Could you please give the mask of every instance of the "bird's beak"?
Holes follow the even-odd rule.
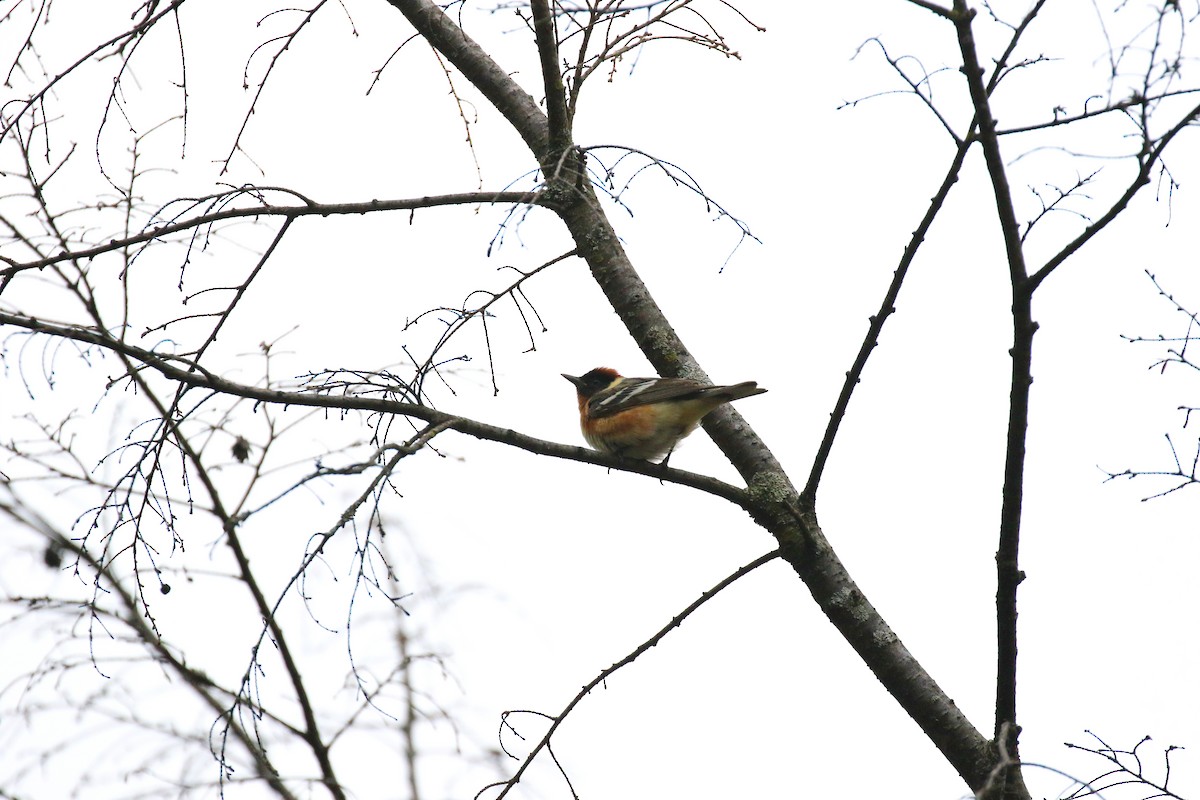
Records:
[[[569,375],[564,373],[562,376],[576,386],[577,389],[581,388],[582,378],[580,377]]]

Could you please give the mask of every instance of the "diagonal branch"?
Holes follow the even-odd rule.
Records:
[[[524,758],[516,771],[508,780],[483,787],[475,796],[476,800],[487,790],[499,786],[504,787],[494,800],[501,800],[516,786],[541,751],[549,748],[551,739],[564,721],[583,699],[615,673],[633,662],[647,651],[656,646],[671,632],[702,606],[734,582],[780,556],[781,551],[776,549],[743,566],[706,591],[677,615],[665,626],[623,658],[602,671],[579,691],[558,714],[551,718],[552,722],[543,736]]]
[[[840,426],[845,418],[851,397],[863,374],[867,361],[877,345],[884,323],[896,310],[895,304],[909,268],[934,221],[942,209],[958,177],[972,142],[969,136],[960,140],[955,155],[939,188],[904,251],[879,309],[870,319],[869,329],[843,384],[813,463],[808,479],[801,496],[807,504],[815,504],[816,493]]]
[[[293,30],[288,33],[271,39],[258,46],[250,55],[243,70],[243,89],[249,86],[249,65],[256,55],[270,45],[282,42],[270,59],[262,77],[256,81],[257,85],[254,95],[244,115],[239,129],[234,137],[229,152],[223,160],[220,175],[226,174],[236,153],[242,149],[241,142],[249,126],[251,118],[256,114],[258,105],[266,89],[267,84],[284,54],[288,52],[300,34],[312,21],[320,9],[326,4],[327,0],[320,0],[310,9],[288,9],[292,11],[304,12],[305,16]],[[260,27],[267,17],[265,17],[259,21]],[[272,12],[269,16],[280,12]]]
[[[743,506],[780,541],[782,554],[809,589],[822,610],[868,666],[970,786],[982,786],[995,760],[991,746],[907,649],[858,588],[824,536],[811,507],[802,508],[799,494],[766,444],[732,407],[726,406],[707,416],[704,427],[747,483],[748,503]],[[676,333],[632,265],[589,183],[579,184],[574,202],[554,206],[595,280],[637,344],[660,374],[705,379],[707,375]],[[549,141],[549,124],[527,95],[430,0],[390,0],[422,34],[460,69],[513,125],[543,163]]]
[[[133,356],[123,349],[111,348],[115,351],[143,395],[147,397],[158,413],[164,427],[164,436],[169,434],[195,472],[211,501],[212,513],[221,520],[226,542],[233,554],[241,581],[250,592],[265,628],[269,629],[272,643],[283,663],[293,690],[293,698],[299,707],[304,720],[301,736],[311,751],[321,770],[321,782],[335,800],[346,800],[346,794],[335,772],[327,743],[321,735],[314,705],[299,666],[273,608],[269,605],[237,530],[238,520],[225,509],[220,492],[189,438],[180,432],[174,411],[184,390],[183,385],[179,384],[173,404],[169,409],[151,389],[143,374],[132,366]],[[252,666],[244,676],[239,698],[247,691],[253,672]],[[235,699],[233,706],[226,711],[231,723],[240,700]],[[222,783],[226,778],[226,772],[222,771]],[[220,758],[224,764],[223,751]]]
[[[907,0],[912,4],[931,12],[946,19],[953,19],[955,11],[927,0]]]
[[[176,13],[179,8],[186,0],[174,0],[156,14],[158,2],[143,3],[141,8],[146,10],[145,16],[128,29],[97,45],[63,69],[28,99],[8,101],[0,110],[0,140],[6,137],[29,110],[38,106],[54,89],[59,83],[77,71],[79,67],[99,54],[111,47],[118,51],[135,41],[151,29],[163,18]],[[6,110],[10,104],[18,107],[15,113],[10,113]]]
[[[12,485],[5,485],[14,502],[0,501],[0,511],[43,536],[56,547],[83,561],[99,576],[105,578],[105,592],[117,599],[122,612],[110,612],[130,628],[157,660],[183,681],[202,702],[217,714],[223,716],[229,711],[221,699],[233,693],[217,684],[205,671],[185,662],[144,617],[144,610],[138,600],[111,570],[111,563],[99,559],[76,539],[58,530],[40,515],[30,514],[24,504],[17,501]],[[231,719],[231,731],[252,759],[255,771],[282,800],[296,800],[296,796],[288,787],[276,769],[262,745],[246,727]],[[272,717],[279,724],[294,733],[300,733],[285,721]],[[255,706],[254,714],[271,716],[265,709]],[[101,613],[97,607],[91,606],[88,613]]]
[[[539,160],[548,152],[550,144],[550,129],[546,118],[534,99],[472,39],[432,0],[387,0],[398,9],[427,41],[442,54],[481,92],[515,129]]]
[[[967,153],[976,140],[978,116],[971,119],[964,137],[949,131],[957,146],[956,153],[938,191],[931,200],[925,214],[907,245],[877,313],[871,317],[868,331],[840,392],[816,456],[807,482],[801,496],[809,504],[815,503],[816,492],[836,436],[848,408],[852,394],[861,380],[867,361],[877,345],[885,322],[896,310],[895,305],[900,289],[918,249],[945,203],[951,189],[957,181]],[[990,95],[1004,75],[1008,61],[1029,25],[1040,11],[1046,0],[1038,0],[1015,29],[1003,53],[996,63],[986,87],[986,94]],[[883,51],[890,65],[907,80],[896,59],[891,57],[878,39],[873,39]],[[915,93],[932,108],[927,98],[918,91],[915,84],[909,80]],[[944,118],[934,109],[940,120]]]
[[[1168,131],[1158,140],[1156,145],[1139,158],[1139,169],[1127,188],[1111,207],[1050,259],[1028,279],[1026,290],[1031,294],[1047,276],[1086,244],[1123,212],[1139,191],[1150,183],[1152,170],[1160,161],[1166,148],[1177,135],[1200,119],[1200,105],[1196,105],[1189,111]]]

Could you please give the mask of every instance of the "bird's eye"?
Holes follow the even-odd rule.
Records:
[[[598,370],[593,370],[582,377],[582,386],[587,394],[593,394],[607,387],[613,381],[612,377]]]

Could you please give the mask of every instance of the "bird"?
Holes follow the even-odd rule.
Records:
[[[661,463],[665,465],[678,442],[693,431],[704,416],[723,404],[767,392],[753,381],[717,386],[683,378],[647,378],[625,377],[609,367],[598,367],[580,376],[561,374],[576,387],[582,433],[587,443],[595,450],[625,458],[651,460],[665,456]]]

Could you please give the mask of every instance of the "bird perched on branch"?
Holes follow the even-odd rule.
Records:
[[[714,386],[683,378],[625,378],[612,368],[599,367],[581,376],[562,375],[576,387],[583,435],[588,444],[596,450],[622,457],[649,460],[665,455],[664,465],[677,443],[695,429],[703,417],[724,403],[767,392],[753,381],[723,386]]]

